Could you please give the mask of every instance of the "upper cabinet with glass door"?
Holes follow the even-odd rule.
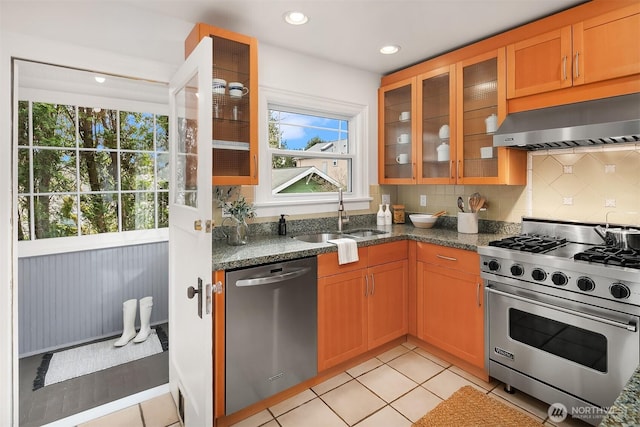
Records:
[[[213,161],[212,172],[212,183],[216,185],[254,185],[258,183],[258,139],[257,116],[258,107],[257,58],[257,39],[204,24],[197,23],[185,41],[185,56],[188,56],[202,38],[211,37],[213,42],[212,110],[211,116]]]
[[[505,48],[500,49],[459,62],[456,66],[458,72],[456,93],[457,103],[457,157],[455,167],[458,184],[507,184],[524,185],[526,181],[526,152],[502,147],[493,148],[493,134],[506,115],[506,83]]]
[[[410,184],[416,182],[416,113],[415,102],[416,98],[415,77],[401,82],[384,87],[379,89],[379,166],[378,170],[379,182],[383,184]]]
[[[418,102],[417,115],[421,119],[417,130],[420,137],[418,149],[418,169],[419,183],[442,184],[450,184],[455,183],[456,134],[455,121],[456,116],[455,111],[455,65],[450,65],[418,76]]]

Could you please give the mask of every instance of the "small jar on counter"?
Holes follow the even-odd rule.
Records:
[[[396,224],[404,224],[405,222],[405,206],[400,204],[401,205],[394,205],[392,206],[393,210],[393,223]]]

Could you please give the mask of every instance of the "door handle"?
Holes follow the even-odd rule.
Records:
[[[202,220],[199,219],[194,221],[194,230],[197,231],[201,231],[202,229]]]
[[[187,289],[187,296],[189,299],[193,299],[196,294],[198,297],[197,301],[198,309],[198,315],[201,319],[202,317],[202,299],[203,283],[201,278],[198,278],[198,286],[196,290],[193,286],[189,286]]]

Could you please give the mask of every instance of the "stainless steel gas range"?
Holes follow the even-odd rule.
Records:
[[[598,423],[612,404],[640,362],[640,251],[605,246],[594,228],[597,224],[551,221],[532,218],[523,218],[521,235],[493,242],[477,249],[481,260],[481,273],[485,286],[486,365],[489,375],[505,383],[508,390],[513,387],[550,404],[562,404],[570,414],[594,425]]]

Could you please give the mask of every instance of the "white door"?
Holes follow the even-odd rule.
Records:
[[[169,368],[171,392],[186,427],[213,426],[212,310],[211,298],[212,256],[210,221],[212,214],[212,190],[211,185],[212,157],[211,142],[212,138],[211,117],[212,41],[207,36],[195,49],[170,82],[170,150],[171,156],[169,250]]]

